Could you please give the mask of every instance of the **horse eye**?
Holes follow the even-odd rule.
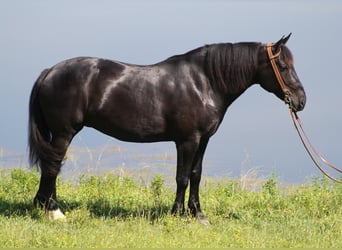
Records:
[[[289,66],[288,65],[284,63],[280,63],[279,68],[281,72],[282,72],[289,69]]]

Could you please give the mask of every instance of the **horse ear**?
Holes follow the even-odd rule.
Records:
[[[284,36],[278,41],[273,45],[274,50],[274,54],[275,53],[279,51],[281,46],[286,44],[290,37],[292,33],[291,32],[288,36],[284,37]]]
[[[283,37],[283,42],[281,42],[285,45],[289,39],[291,37],[292,33],[288,33],[290,34],[284,38]]]

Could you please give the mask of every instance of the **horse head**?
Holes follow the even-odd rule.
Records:
[[[292,54],[288,48],[285,45],[291,34],[291,32],[287,37],[283,37],[278,41],[276,43],[263,46],[259,54],[259,63],[258,77],[257,81],[264,89],[275,94],[279,98],[287,103],[293,111],[299,111],[303,110],[306,102],[306,97],[304,89],[296,73],[294,66],[294,62]]]

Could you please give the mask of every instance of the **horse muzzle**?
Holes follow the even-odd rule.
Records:
[[[284,98],[285,104],[289,105],[289,108],[295,112],[301,111],[304,109],[306,102],[306,96],[304,92],[299,95],[295,95],[297,96],[292,95],[290,92],[286,92]]]

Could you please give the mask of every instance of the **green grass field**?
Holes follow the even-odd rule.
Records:
[[[202,225],[191,218],[181,218],[170,215],[170,209],[175,196],[173,188],[166,184],[161,176],[157,176],[147,183],[142,180],[135,180],[129,176],[117,176],[109,175],[81,177],[77,183],[58,180],[58,191],[60,206],[67,216],[67,222],[48,221],[43,212],[32,205],[32,200],[36,192],[39,180],[37,173],[17,169],[10,171],[0,171],[0,246],[8,248],[19,247],[141,247],[149,248],[156,247],[187,247],[259,247],[309,247],[326,248],[342,246],[342,186],[333,185],[326,180],[317,179],[308,184],[293,187],[279,188],[275,177],[262,182],[256,192],[241,188],[241,184],[236,180],[213,180],[203,179],[201,187],[201,195],[202,207],[211,224],[210,226]]]

